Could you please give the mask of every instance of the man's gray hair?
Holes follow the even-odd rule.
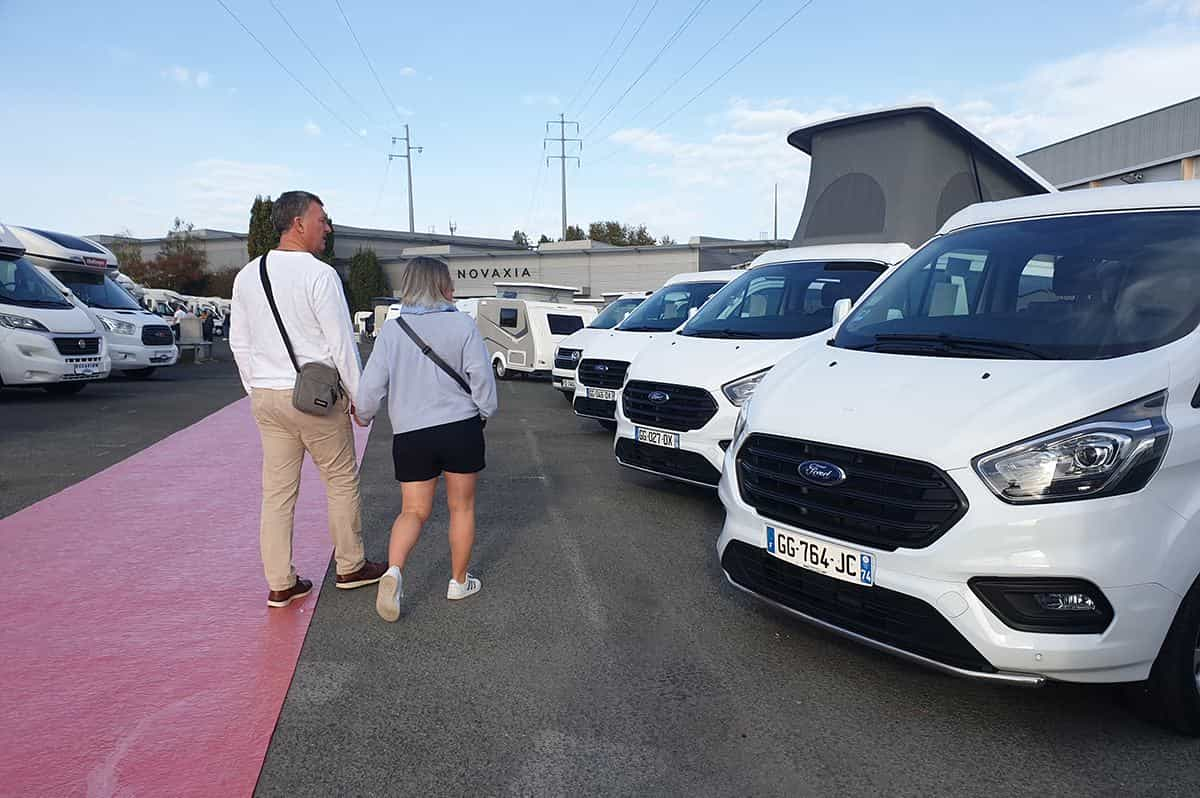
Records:
[[[420,256],[408,261],[400,284],[400,294],[403,306],[429,308],[444,305],[448,302],[444,293],[451,289],[453,285],[447,264],[440,259]]]
[[[323,206],[323,202],[317,195],[304,191],[288,191],[280,195],[273,203],[271,213],[271,222],[276,232],[281,235],[290,230],[296,218],[304,215],[310,204],[314,202]]]

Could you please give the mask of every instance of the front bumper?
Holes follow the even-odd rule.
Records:
[[[626,454],[624,459],[618,454],[617,459],[620,464],[667,478],[711,488],[716,486],[722,472],[726,450],[731,441],[739,410],[712,391],[718,408],[716,414],[700,429],[672,433],[678,435],[678,450],[657,452],[653,445],[636,443],[636,427],[664,430],[665,428],[634,424],[617,407],[615,417],[617,424],[615,447],[619,445]],[[628,443],[620,445],[622,439]]]
[[[158,346],[147,346],[140,343],[125,343],[105,338],[111,358],[113,371],[135,370],[146,368],[171,366],[177,364],[179,353],[177,346],[173,345],[168,347]]]
[[[68,382],[100,380],[108,376],[111,370],[111,360],[102,338],[98,355],[66,356],[59,353],[50,334],[20,330],[4,330],[3,339],[0,343],[0,377],[7,386],[40,385]]]
[[[573,396],[576,389],[576,371],[556,368],[553,368],[551,375],[552,385],[556,389]]]
[[[736,586],[803,619],[903,657],[955,674],[1030,685],[1041,679],[1096,683],[1139,681],[1147,678],[1182,597],[1154,582],[1131,583],[1127,580],[1130,530],[1155,530],[1164,540],[1179,536],[1186,521],[1144,494],[1039,507],[1011,507],[994,498],[970,470],[950,472],[969,499],[971,510],[951,529],[931,545],[920,549],[876,550],[801,529],[805,535],[871,553],[875,561],[875,588],[851,586],[765,555],[767,524],[784,528],[797,528],[765,519],[743,501],[738,490],[733,452],[729,453],[718,491],[727,516],[716,547],[726,576]],[[1004,624],[971,590],[967,581],[974,576],[1080,578],[1100,587],[1116,615],[1103,634],[1063,634],[1018,631]],[[873,615],[847,619],[844,607],[885,598],[871,593],[882,588],[888,594],[919,601],[922,629],[897,621],[882,631]],[[783,583],[793,578],[845,596],[823,606],[800,587],[779,586],[738,567],[727,555],[747,555],[746,549],[730,549],[733,544],[749,547],[771,559],[772,575]],[[961,638],[957,652],[974,651],[979,658],[949,655],[929,643],[927,625],[946,624],[940,639]],[[1161,567],[1171,568],[1168,555]]]

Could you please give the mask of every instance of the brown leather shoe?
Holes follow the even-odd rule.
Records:
[[[268,606],[273,607],[285,607],[294,601],[308,595],[312,588],[311,581],[301,578],[297,578],[295,584],[290,588],[286,590],[270,591],[268,597]]]
[[[388,568],[387,563],[366,561],[357,571],[349,574],[337,574],[336,579],[336,588],[341,589],[352,589],[378,583]]]

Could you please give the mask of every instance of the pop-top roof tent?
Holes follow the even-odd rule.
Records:
[[[813,157],[804,209],[792,242],[797,246],[814,244],[903,242],[916,248],[930,238],[952,214],[972,203],[1054,192],[1055,188],[1021,161],[930,104],[897,107],[844,116],[794,130],[788,135],[788,143]]]
[[[552,302],[571,302],[582,290],[578,287],[536,283],[514,282],[494,282],[497,298],[530,300]]]

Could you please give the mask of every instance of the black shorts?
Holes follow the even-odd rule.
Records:
[[[460,421],[397,434],[393,438],[393,456],[396,480],[400,482],[418,482],[430,480],[440,475],[443,471],[463,474],[480,472],[485,466],[485,446],[482,421],[478,416]]]

